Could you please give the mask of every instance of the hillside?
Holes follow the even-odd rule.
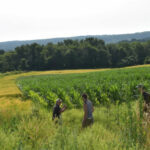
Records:
[[[84,39],[90,37],[96,37],[96,38],[104,40],[107,43],[116,43],[122,41],[130,41],[134,39],[135,40],[143,40],[141,41],[149,40],[150,38],[150,31],[146,31],[148,32],[142,32],[130,34],[124,34],[108,35],[95,35],[79,36],[72,37],[60,38],[43,39],[35,40],[18,41],[16,41],[0,42],[0,49],[6,50],[6,51],[10,50],[14,50],[16,47],[27,44],[37,43],[43,45],[44,45],[50,42],[55,43],[61,42],[66,39],[79,40]]]

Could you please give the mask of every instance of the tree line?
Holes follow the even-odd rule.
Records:
[[[3,72],[19,70],[25,71],[38,70],[45,70],[64,69],[99,68],[117,67],[121,67],[133,65],[145,64],[150,63],[150,41],[142,42],[138,41],[128,42],[121,42],[114,44],[107,44],[102,40],[95,38],[88,38],[83,40],[65,40],[56,44],[50,43],[46,45],[40,45],[36,43],[24,45],[17,47],[13,51],[5,52],[4,50],[0,50],[0,72]]]

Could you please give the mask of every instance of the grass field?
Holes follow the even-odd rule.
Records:
[[[110,105],[110,108],[101,105],[95,109],[94,116],[94,125],[90,128],[85,129],[81,129],[81,123],[83,115],[83,109],[70,109],[63,113],[63,125],[56,127],[51,120],[51,109],[44,109],[30,100],[24,100],[24,97],[21,92],[16,85],[16,78],[23,76],[40,75],[55,74],[78,73],[88,72],[103,71],[107,71],[107,69],[102,70],[96,69],[98,70],[74,70],[56,71],[34,72],[15,74],[0,75],[0,149],[39,149],[44,150],[49,149],[60,150],[58,149],[71,150],[75,150],[82,149],[91,150],[100,149],[104,150],[115,149],[115,150],[122,149],[149,149],[150,144],[149,140],[148,140],[150,136],[148,127],[144,128],[140,126],[140,122],[138,116],[138,101],[132,102],[131,101],[130,105],[123,103],[119,105],[113,104]],[[136,66],[133,68],[146,67],[150,68],[150,64],[145,66]],[[127,108],[130,107],[131,111]]]

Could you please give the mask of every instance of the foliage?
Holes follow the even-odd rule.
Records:
[[[36,76],[26,77],[20,78],[17,82],[18,86],[27,97],[29,96],[32,99],[37,99],[41,104],[45,105],[44,102],[46,102],[48,107],[52,107],[58,97],[62,99],[70,108],[75,107],[81,107],[82,103],[81,94],[83,93],[87,93],[89,97],[96,106],[100,104],[108,104],[108,102],[112,103],[116,103],[117,100],[119,103],[126,102],[129,100],[137,100],[136,84],[143,83],[148,89],[150,86],[150,74],[149,76],[150,69],[148,66],[147,68],[143,68],[123,69],[118,69],[102,72],[98,72],[78,74],[58,75],[52,75]]]
[[[5,52],[2,50],[0,50],[0,72],[5,72],[10,71],[21,70],[25,71],[32,70],[43,70],[62,69],[97,68],[119,67],[128,66],[147,63],[149,62],[150,52],[150,41],[142,42],[137,41],[129,42],[122,42],[114,44],[105,44],[103,40],[98,39],[94,38],[88,38],[83,40],[77,41],[79,40],[65,40],[56,44],[50,43],[46,45],[40,45],[36,43],[24,45],[15,48],[15,50],[9,52]]]
[[[147,56],[144,61],[145,64],[150,64],[150,56]]]

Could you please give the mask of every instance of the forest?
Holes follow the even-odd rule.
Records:
[[[150,64],[150,41],[143,41],[145,42],[137,41],[130,42],[124,41],[113,44],[106,44],[103,40],[95,38],[90,37],[82,40],[73,40],[67,39],[62,42],[58,42],[57,44],[49,43],[46,45],[41,45],[36,43],[24,45],[14,48],[16,49],[8,52],[0,49],[0,72],[15,71],[23,71],[47,70],[70,69],[76,69],[99,68],[115,68],[129,66],[133,65]]]

